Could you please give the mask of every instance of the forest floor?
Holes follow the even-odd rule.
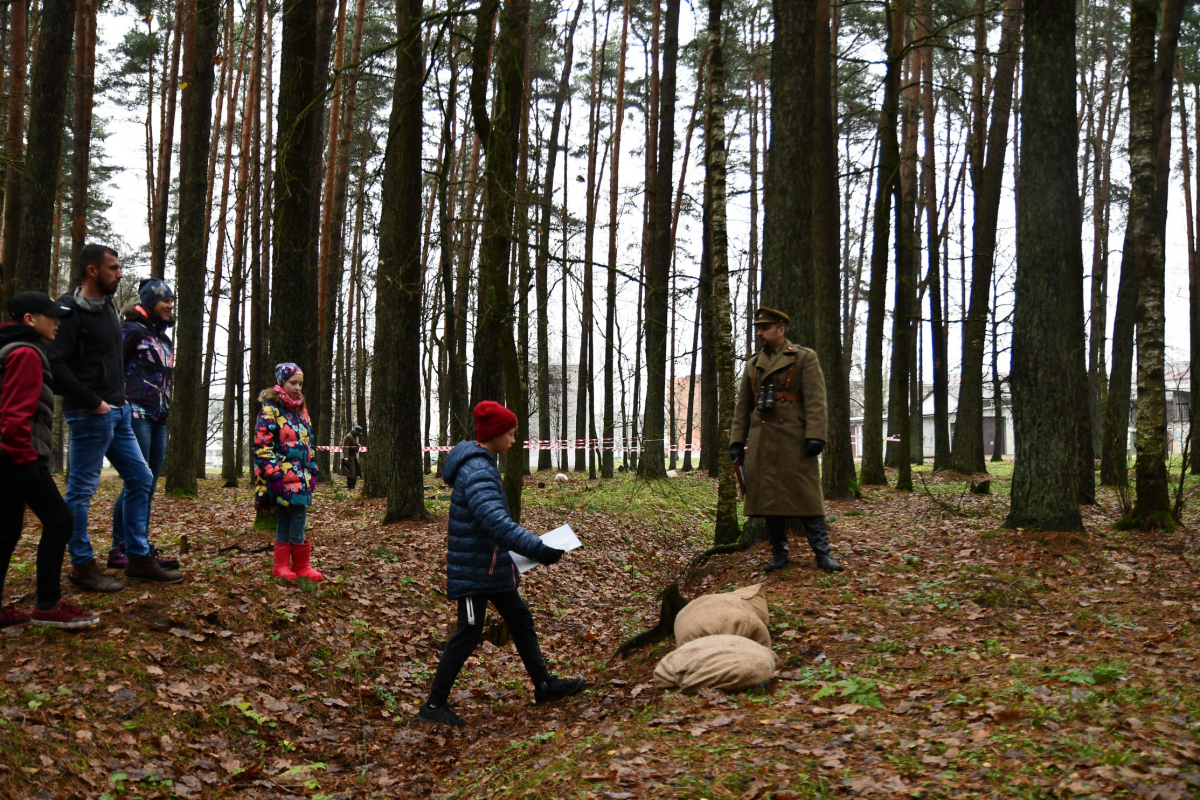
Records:
[[[555,705],[537,707],[515,651],[485,642],[463,672],[452,701],[471,725],[464,731],[434,728],[414,721],[454,615],[444,595],[446,489],[428,480],[429,522],[379,526],[382,503],[325,486],[310,517],[314,565],[328,576],[322,585],[270,579],[270,555],[240,552],[272,542],[271,533],[252,531],[251,492],[204,481],[200,499],[155,498],[154,540],[170,550],[187,534],[186,583],[173,587],[132,586],[119,595],[71,597],[102,614],[101,626],[79,634],[20,626],[0,634],[0,796],[7,798],[265,798],[476,797],[709,798],[1071,796],[1200,797],[1200,543],[1194,506],[1177,534],[1157,535],[1114,531],[1115,498],[1104,490],[1101,505],[1085,509],[1085,534],[1044,534],[1002,528],[1010,465],[999,465],[990,496],[971,495],[964,481],[923,472],[912,494],[870,487],[861,502],[830,503],[831,538],[848,571],[830,576],[815,570],[804,542],[793,540],[794,567],[764,578],[767,547],[715,558],[697,572],[687,566],[711,538],[714,483],[694,473],[653,486],[631,480],[528,481],[526,525],[538,531],[569,521],[586,545],[557,564],[530,572],[523,584],[552,670],[589,679],[585,693]],[[780,671],[765,689],[740,695],[663,693],[653,689],[650,675],[671,641],[608,663],[617,644],[658,620],[657,591],[677,579],[688,596],[764,581]],[[5,603],[32,606],[35,535],[26,534],[10,571]],[[98,541],[120,484],[106,477],[91,514]]]

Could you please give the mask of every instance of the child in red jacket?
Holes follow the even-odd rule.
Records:
[[[54,397],[46,346],[56,336],[60,319],[72,313],[41,292],[20,292],[10,300],[8,309],[13,322],[0,324],[0,486],[6,487],[0,495],[0,594],[13,552],[22,532],[25,508],[29,507],[44,525],[37,553],[37,603],[31,616],[11,608],[0,608],[0,628],[31,621],[35,625],[72,629],[91,627],[99,622],[98,616],[61,600],[61,574],[66,544],[71,535],[73,519],[47,467],[51,452]]]

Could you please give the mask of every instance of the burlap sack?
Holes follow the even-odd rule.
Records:
[[[654,671],[654,684],[657,689],[677,689],[684,692],[693,692],[703,688],[736,691],[752,688],[770,680],[776,668],[776,659],[771,649],[743,637],[734,635],[714,635],[697,639],[679,647],[661,660]]]
[[[769,615],[765,593],[759,584],[726,593],[705,595],[688,603],[679,613],[675,622],[674,630],[677,646],[703,637],[717,635],[734,635],[748,638],[768,648],[772,644],[767,626]]]

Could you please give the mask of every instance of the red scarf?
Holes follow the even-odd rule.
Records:
[[[274,388],[279,398],[280,403],[287,409],[293,411],[300,411],[304,406],[304,400],[303,395],[293,398],[281,385],[276,385]]]

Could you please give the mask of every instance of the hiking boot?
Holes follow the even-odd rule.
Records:
[[[180,567],[180,562],[175,558],[160,557],[159,552],[155,546],[150,545],[150,554],[160,566],[165,570],[178,570]]]
[[[127,564],[127,556],[124,543],[122,542],[113,546],[109,551],[106,564],[109,569],[123,569]]]
[[[4,608],[0,610],[0,628],[15,626],[29,622],[32,617],[28,614],[17,610],[13,608]]]
[[[45,611],[35,609],[32,615],[32,625],[71,630],[81,629],[94,626],[99,623],[99,617],[93,613],[72,605],[61,599],[52,609]]]
[[[94,559],[88,562],[80,564],[73,564],[71,570],[68,574],[68,580],[74,585],[83,590],[108,593],[120,592],[125,588],[123,584],[109,577],[100,570]]]
[[[276,542],[274,546],[274,563],[272,573],[272,577],[281,577],[289,581],[294,581],[297,577],[295,572],[293,572],[289,566],[291,556],[292,546],[290,543],[286,543]]]
[[[141,581],[167,584],[180,583],[183,579],[181,572],[164,570],[150,554],[143,556],[136,556],[130,555],[125,570],[125,575],[130,578]]]
[[[586,680],[582,678],[569,678],[565,679],[552,676],[549,680],[541,683],[535,689],[535,704],[550,702],[577,694],[585,688]]]
[[[426,702],[420,709],[418,713],[418,719],[425,722],[435,723],[458,728],[465,728],[467,724],[464,719],[451,710],[448,705],[433,706]]]

